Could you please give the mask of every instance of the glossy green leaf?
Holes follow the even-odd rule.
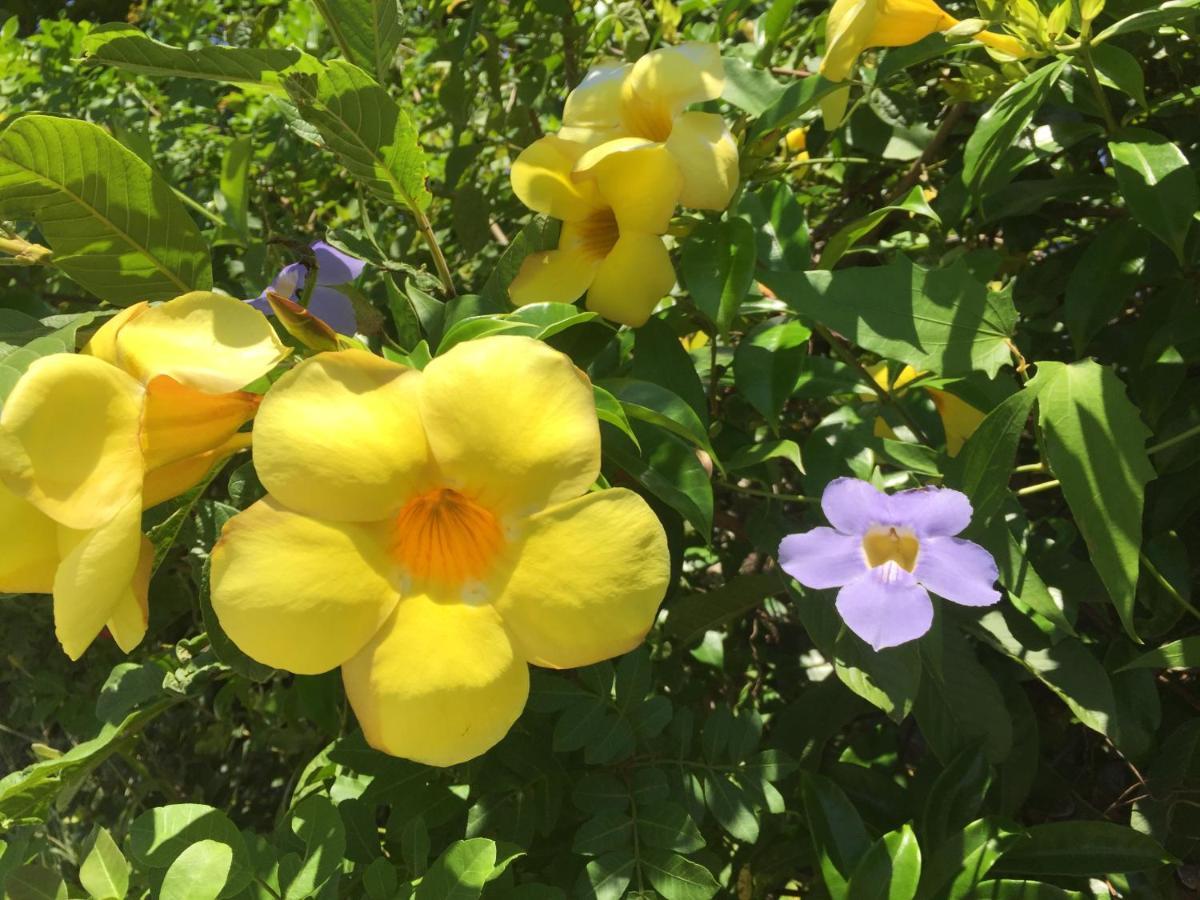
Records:
[[[1122,131],[1108,144],[1118,185],[1130,212],[1137,221],[1171,248],[1180,261],[1184,260],[1185,244],[1189,228],[1200,205],[1200,194],[1196,174],[1187,158],[1177,145],[1156,132],[1141,128],[1130,128]]]
[[[1064,889],[1055,885],[1032,881],[1009,879],[1000,879],[980,883],[970,897],[974,900],[1084,900],[1085,896],[1082,892]]]
[[[693,853],[705,847],[706,843],[696,823],[683,807],[672,801],[644,808],[639,808],[637,824],[639,842],[648,847],[670,850],[682,853]]]
[[[159,896],[163,900],[215,900],[220,897],[231,873],[233,850],[229,845],[216,840],[204,839],[189,846],[179,855],[167,870]]]
[[[68,896],[67,886],[59,874],[37,864],[25,864],[11,871],[4,883],[5,900],[67,900]]]
[[[794,441],[784,439],[757,442],[743,447],[725,460],[726,471],[735,471],[755,467],[773,459],[787,460],[800,472],[804,471],[800,447]]]
[[[601,430],[604,456],[654,495],[677,511],[707,540],[712,529],[713,497],[710,475],[697,458],[693,448],[670,433],[641,423],[631,424],[641,448],[640,454],[627,439],[610,431],[611,427],[602,422]]]
[[[1167,0],[1167,2],[1154,4],[1152,8],[1143,9],[1126,16],[1102,31],[1093,39],[1093,43],[1099,43],[1121,35],[1181,23],[1200,12],[1200,4],[1195,0]]]
[[[602,380],[598,385],[619,401],[628,417],[663,429],[687,441],[706,452],[715,462],[715,454],[708,437],[707,430],[690,405],[671,391],[656,384],[627,378]]]
[[[912,900],[916,895],[921,872],[921,852],[916,836],[907,824],[900,829],[887,833],[877,840],[863,856],[849,882],[846,895],[849,900]]]
[[[80,883],[89,894],[98,900],[107,900],[112,897],[121,900],[125,897],[129,887],[130,866],[109,832],[101,827],[96,829],[89,852],[82,862],[79,873]]]
[[[939,773],[926,798],[920,832],[922,840],[927,846],[939,847],[962,827],[977,817],[991,783],[991,771],[986,756],[976,747],[967,747]]]
[[[1120,671],[1142,668],[1164,669],[1169,668],[1185,668],[1189,669],[1200,668],[1200,636],[1194,636],[1170,642],[1138,656],[1132,661],[1121,667]]]
[[[1151,838],[1124,826],[1104,821],[1070,821],[1047,823],[1029,828],[1026,837],[1004,853],[996,867],[997,872],[1025,875],[1103,876],[1112,873],[1132,872],[1149,870],[1170,862],[1172,858]]]
[[[1091,52],[1098,79],[1101,83],[1124,93],[1136,101],[1143,109],[1147,107],[1144,85],[1144,76],[1141,65],[1132,54],[1114,44],[1106,43],[1092,48]]]
[[[850,879],[871,845],[866,829],[857,811],[839,787],[831,781],[821,776],[806,773],[801,776],[805,813],[811,838],[825,885],[835,900],[846,898]]]
[[[918,896],[922,900],[956,900],[970,896],[972,888],[983,880],[1003,853],[1021,839],[1021,835],[1008,830],[995,821],[984,818],[971,823],[931,851],[927,846]]]

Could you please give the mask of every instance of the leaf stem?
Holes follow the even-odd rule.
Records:
[[[735,483],[723,481],[716,481],[717,486],[734,492],[752,496],[761,497],[788,502],[809,503],[815,503],[820,502],[815,498],[797,494],[775,493],[766,490],[744,487]]]
[[[1158,443],[1146,449],[1147,454],[1153,454],[1159,452],[1184,441],[1200,433],[1200,425],[1196,425],[1172,437]]]
[[[1092,59],[1090,38],[1086,37],[1081,40],[1080,55],[1083,59],[1089,82],[1093,93],[1101,109],[1105,122],[1106,131],[1111,138],[1119,128],[1107,98],[1103,91]]]
[[[444,290],[448,298],[456,297],[456,293],[452,278],[445,258],[435,235],[431,224],[423,210],[414,207],[413,212],[419,229],[430,251]]]
[[[1016,491],[1017,496],[1024,496],[1042,492],[1048,490],[1058,487],[1061,482],[1057,479],[1051,480],[1022,488]]]

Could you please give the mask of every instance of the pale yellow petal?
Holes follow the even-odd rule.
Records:
[[[562,120],[564,127],[613,127],[619,124],[621,116],[620,104],[622,83],[634,66],[627,63],[612,61],[596,64],[589,70],[580,84],[567,95]]]
[[[528,696],[529,680],[527,663],[516,653],[495,610],[490,605],[473,606],[458,602],[440,602],[424,594],[402,598],[388,621],[362,651],[342,667],[346,693],[369,745],[384,752],[430,765],[448,766],[464,762],[486,752],[503,738],[520,715]]]
[[[210,393],[225,393],[240,389],[269,372],[290,352],[281,342],[266,317],[248,304],[235,298],[208,292],[192,292],[151,308],[126,323],[116,335],[116,352],[120,365],[144,383],[163,374],[187,386]]]
[[[555,136],[546,136],[524,149],[513,163],[510,177],[514,193],[522,203],[534,211],[566,221],[578,220],[587,216],[599,203],[594,184],[571,176],[574,166],[586,147]]]
[[[95,356],[113,365],[119,365],[116,343],[117,334],[128,322],[144,313],[149,307],[149,303],[143,301],[121,310],[105,322],[95,333],[85,346],[81,352]]]
[[[34,506],[10,491],[0,482],[0,549],[0,593],[50,593],[53,588],[54,575],[59,561],[56,523]]]
[[[636,138],[622,138],[605,143],[584,153],[576,164],[576,175],[594,179],[601,198],[612,210],[623,233],[627,231],[661,234],[665,232],[683,188],[683,176],[673,156],[663,144]]]
[[[141,491],[143,464],[139,435],[144,387],[118,368],[90,355],[56,354],[35,361],[19,381],[0,412],[0,476],[10,489],[62,524],[75,529],[92,529],[110,520]]]
[[[395,511],[428,476],[429,453],[420,418],[418,398],[423,374],[363,351],[350,350],[316,355],[280,378],[263,400],[254,425],[254,462],[263,484],[284,505],[301,513],[341,521],[377,522]]]
[[[634,233],[623,235],[597,271],[587,297],[586,307],[613,321],[632,327],[638,327],[645,323],[658,303],[674,286],[676,278],[668,253],[661,239],[654,235]]]
[[[95,529],[79,530],[60,527],[58,537],[61,560],[53,584],[55,632],[64,650],[71,659],[78,659],[104,627],[135,583],[142,546],[140,497],[135,496],[108,522]]]
[[[155,552],[152,543],[142,536],[139,558],[132,583],[120,598],[112,611],[111,616],[106,624],[114,640],[123,652],[129,653],[140,643],[146,632],[148,624],[148,592]]]
[[[599,475],[600,443],[593,391],[587,378],[567,356],[532,338],[501,335],[458,344],[425,368],[421,394],[422,415],[432,452],[450,487],[461,490],[498,515],[525,514],[582,494]]]
[[[569,303],[579,298],[591,284],[598,262],[586,254],[573,249],[564,249],[559,249],[531,254],[525,258],[517,275],[509,286],[509,295],[514,305],[520,306],[532,303],[553,302]]]
[[[639,645],[652,625],[670,579],[670,559],[665,530],[642,497],[622,488],[595,492],[541,512],[523,523],[521,538],[510,551],[510,564],[495,578],[495,605],[521,654],[533,664],[558,668],[584,666],[625,653]]]
[[[148,509],[158,504],[179,496],[197,485],[212,469],[237,452],[250,449],[253,436],[248,432],[240,432],[231,436],[227,441],[215,448],[147,471],[143,484],[143,508]]]
[[[158,376],[147,384],[145,409],[143,413],[141,438],[147,469],[153,469],[215,449],[223,444],[254,416],[261,399],[261,395],[240,391],[218,394],[206,393],[184,385],[167,376]]]
[[[270,496],[230,519],[211,555],[211,601],[223,629],[242,651],[263,664],[301,674],[318,674],[338,666],[359,651],[389,615],[398,598],[392,579],[394,565],[386,552],[389,534],[386,524],[337,523],[310,518],[285,508]]]
[[[721,97],[724,86],[725,76],[719,48],[716,44],[705,42],[686,42],[679,45],[659,49],[642,56],[635,64],[629,76],[629,81],[633,91],[644,98],[658,100],[678,112],[688,105]]]
[[[727,207],[739,182],[739,157],[737,145],[723,118],[717,114],[692,111],[679,116],[666,146],[684,177],[679,201],[685,206],[699,209],[722,210]]]

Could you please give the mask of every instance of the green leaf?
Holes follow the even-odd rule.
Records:
[[[634,445],[640,449],[637,438],[630,423],[624,407],[619,400],[606,390],[593,383],[593,391],[598,419],[619,429]]]
[[[795,321],[780,323],[768,320],[759,324],[739,341],[734,356],[734,371],[736,390],[767,420],[773,431],[778,432],[781,412],[794,391],[808,354],[807,343],[811,335],[810,329]]]
[[[38,359],[51,354],[75,351],[77,331],[97,318],[97,313],[89,312],[73,316],[54,316],[41,321],[33,320],[39,335],[20,347],[13,347],[5,343],[0,343],[0,407],[29,366]],[[59,323],[64,319],[68,320],[59,327],[51,329],[51,323]]]
[[[152,168],[94,124],[42,115],[27,115],[13,120],[0,133],[0,218],[33,219],[54,252],[52,263],[93,294],[119,306],[145,300],[163,300],[212,286],[209,251],[193,221],[168,184]]]
[[[706,805],[719,825],[737,840],[747,843],[755,843],[758,839],[760,829],[758,819],[754,809],[752,799],[743,788],[724,773],[710,770],[704,772],[702,778],[703,792]]]
[[[183,49],[154,40],[135,27],[124,23],[106,23],[93,28],[82,40],[83,64],[89,66],[111,66],[142,75],[193,78],[231,83],[258,84],[278,88],[281,74],[291,71],[316,71],[321,65],[314,58],[296,49],[246,48],[207,44],[195,49]]]
[[[216,840],[206,839],[197,842],[186,848],[175,860],[166,872],[159,895],[162,900],[215,900],[220,896],[230,874],[234,850],[229,845]]]
[[[811,75],[793,81],[757,119],[752,125],[749,132],[751,139],[755,139],[775,130],[784,128],[810,110],[815,108],[824,97],[843,88],[843,83],[830,81],[819,75]]]
[[[1200,2],[1196,0],[1169,0],[1134,13],[1121,19],[1101,32],[1093,38],[1093,45],[1102,43],[1120,35],[1151,29],[1180,22],[1200,12]]]
[[[4,882],[5,900],[67,900],[68,895],[67,887],[59,874],[36,864],[27,864],[12,870]]]
[[[974,900],[1084,900],[1086,895],[1077,891],[1068,890],[1054,885],[1031,881],[1002,879],[980,883],[970,897]]]
[[[1090,50],[1099,82],[1126,94],[1136,101],[1143,109],[1147,108],[1144,86],[1144,76],[1141,65],[1131,53],[1113,44],[1102,44]]]
[[[989,412],[946,469],[946,484],[966,493],[972,504],[974,522],[984,523],[999,511],[1009,492],[1008,487],[1019,444],[1039,389],[1026,385],[1023,389],[1011,395]]]
[[[784,86],[768,72],[736,57],[728,57],[722,60],[725,73],[722,99],[754,116],[758,116],[776,102],[785,90]]]
[[[646,848],[639,859],[639,863],[646,877],[654,888],[667,900],[708,900],[720,890],[720,885],[707,868],[680,855],[664,849]]]
[[[924,189],[919,185],[913,187],[906,196],[895,203],[880,208],[844,226],[829,239],[822,251],[817,265],[817,269],[832,269],[837,263],[859,240],[870,232],[893,212],[905,212],[926,217],[941,225],[941,219],[929,205],[924,196]]]
[[[499,259],[480,292],[482,297],[495,303],[509,305],[508,290],[509,286],[520,270],[525,258],[530,254],[556,248],[559,238],[560,222],[544,216],[534,216],[521,230],[511,242]]]
[[[1145,486],[1156,475],[1144,448],[1150,433],[1126,395],[1125,386],[1109,368],[1087,360],[1070,365],[1054,362],[1039,363],[1036,379],[1040,388],[1038,406],[1048,465],[1062,486],[1062,490],[1096,568],[1130,637],[1137,641],[1133,618],[1142,534],[1142,517]]]
[[[750,575],[737,576],[720,586],[708,591],[679,598],[670,606],[666,627],[666,632],[687,645],[703,636],[704,632],[731,621],[760,606],[765,599],[781,592],[784,588],[776,575]]]
[[[572,852],[587,856],[596,856],[631,845],[633,840],[634,828],[633,821],[626,812],[609,810],[601,812],[583,823],[575,833],[572,845]]]
[[[1183,263],[1188,230],[1200,204],[1200,188],[1188,159],[1177,145],[1161,135],[1147,129],[1127,128],[1118,133],[1117,138],[1108,142],[1118,185],[1131,214],[1137,221],[1171,248],[1177,259]]]
[[[630,850],[617,850],[588,862],[584,872],[580,877],[578,895],[594,900],[622,900],[637,863]]]
[[[222,211],[228,228],[221,230],[228,232],[228,236],[221,235],[217,237],[245,244],[249,243],[249,166],[253,151],[253,143],[251,137],[245,136],[232,140],[223,158],[219,184],[220,188],[220,199],[223,205]]]
[[[921,837],[927,846],[938,847],[966,824],[975,819],[991,784],[991,772],[986,758],[977,747],[969,747],[952,760],[940,773],[930,789],[925,802],[921,825]]]
[[[912,900],[916,894],[921,872],[921,852],[915,835],[909,825],[903,825],[901,829],[887,833],[877,840],[862,858],[851,877],[846,894],[848,900]]]
[[[1194,636],[1167,643],[1135,658],[1135,659],[1121,667],[1118,671],[1143,668],[1200,668],[1200,636]]]
[[[285,879],[281,874],[281,886],[285,889],[285,900],[302,900],[315,895],[337,874],[346,851],[346,838],[344,825],[337,809],[329,798],[319,795],[311,795],[303,800],[292,812],[290,819],[290,829],[303,844],[300,865]]]
[[[652,317],[641,327],[634,331],[633,366],[632,376],[640,380],[652,382],[675,393],[690,405],[702,422],[708,424],[708,399],[691,357],[672,328],[661,319]]]
[[[185,850],[198,842],[209,840],[226,845],[233,851],[227,882],[218,896],[231,897],[244,890],[253,877],[245,842],[241,833],[225,814],[209,806],[191,803],[164,806],[149,810],[138,817],[129,828],[128,849],[133,860],[142,866],[158,869],[168,869]]]
[[[756,257],[756,235],[750,223],[742,218],[733,218],[717,223],[704,223],[694,230],[684,245],[681,257],[682,278],[696,305],[716,327],[721,335],[727,335],[741,305],[754,281]]]
[[[959,833],[951,836],[929,856],[923,870],[918,896],[924,900],[940,900],[944,898],[962,898],[970,895],[971,889],[983,879],[1003,853],[1021,839],[1021,835],[1008,831],[992,820],[980,819],[968,825]]]
[[[811,267],[810,235],[805,210],[799,203],[793,190],[782,180],[776,180],[759,187],[756,191],[744,194],[737,209],[740,215],[748,216],[757,234],[757,264],[778,271],[803,271]]]
[[[727,471],[735,471],[755,467],[773,459],[783,459],[789,461],[800,473],[804,472],[800,446],[793,441],[785,439],[756,442],[741,448],[724,462]]]
[[[897,722],[905,718],[911,711],[917,699],[922,671],[917,645],[912,643],[876,651],[847,629],[843,628],[837,637],[834,647],[835,674],[844,684]]]
[[[862,820],[857,811],[839,787],[827,778],[806,772],[801,775],[802,792],[808,828],[824,882],[834,900],[846,899],[850,877],[870,848],[871,843]]]
[[[363,875],[363,886],[370,900],[395,900],[399,880],[395,866],[383,857],[377,857],[367,867]]]
[[[1063,313],[1076,353],[1080,354],[1105,324],[1127,306],[1141,284],[1150,248],[1148,233],[1131,220],[1120,218],[1095,233],[1067,281]]]
[[[398,0],[313,0],[315,5],[344,55],[353,63],[368,72],[372,72],[381,83],[385,82],[403,34],[402,17]]]
[[[759,274],[796,311],[840,333],[864,349],[913,366],[919,370],[946,375],[964,375],[978,370],[992,376],[1010,360],[1009,341],[1017,320],[1009,292],[991,292],[970,271],[961,258],[945,268],[927,270],[917,266],[904,256],[899,256],[887,266],[808,272],[801,275]]]
[[[697,459],[693,448],[668,432],[639,423],[631,425],[641,448],[640,454],[629,440],[613,430],[607,423],[601,422],[603,452],[606,459],[619,468],[686,519],[707,543],[712,531],[713,497],[710,475]]]
[[[496,843],[486,838],[473,838],[454,842],[435,860],[417,887],[415,900],[477,900],[496,866]]]
[[[98,900],[107,900],[111,898],[123,900],[128,890],[130,869],[129,864],[108,831],[99,826],[94,833],[90,850],[84,859],[79,872],[80,883],[89,894]]]
[[[285,86],[304,119],[316,127],[327,145],[354,179],[379,198],[408,207],[414,214],[423,215],[431,200],[426,184],[426,157],[419,144],[416,128],[408,115],[379,84],[358,67],[340,60],[332,60],[324,71],[316,75],[302,73],[287,76]]]
[[[965,146],[963,153],[963,179],[970,191],[978,195],[995,190],[1011,178],[1008,168],[998,166],[1001,160],[1016,143],[1018,137],[1044,102],[1067,64],[1067,59],[1061,59],[1036,69],[1005,92],[981,117]]]
[[[690,405],[673,392],[656,384],[629,378],[603,379],[598,385],[619,401],[628,417],[662,428],[703,450],[716,462],[716,456],[708,437],[707,430]]]
[[[1171,862],[1171,856],[1152,838],[1124,826],[1104,821],[1069,821],[1041,824],[1028,829],[1026,838],[1005,852],[997,864],[995,871],[1023,875],[1103,876],[1107,874],[1150,870]]]
[[[693,853],[704,848],[706,843],[696,823],[683,807],[672,801],[643,808],[639,806],[637,825],[639,842],[647,847],[657,848],[684,853]]]

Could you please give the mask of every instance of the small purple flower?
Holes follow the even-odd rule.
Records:
[[[890,496],[856,478],[838,478],[828,484],[821,499],[822,509],[832,526],[786,536],[778,548],[781,568],[806,587],[817,589],[840,588],[835,607],[848,627],[877,651],[919,638],[932,627],[933,609],[928,590],[952,602],[969,606],[989,606],[1001,598],[993,586],[999,574],[992,556],[976,543],[954,537],[968,526],[973,513],[968,498],[959,491],[933,487],[903,491]]]
[[[352,282],[362,273],[365,265],[364,261],[340,251],[323,241],[318,241],[310,245],[318,266],[317,281],[310,296],[309,311],[339,333],[353,337],[357,329],[353,306],[349,298],[334,287]],[[303,263],[293,263],[283,268],[273,281],[269,289],[291,300],[298,300],[309,270]],[[257,297],[247,302],[269,316],[272,312],[264,291]]]

